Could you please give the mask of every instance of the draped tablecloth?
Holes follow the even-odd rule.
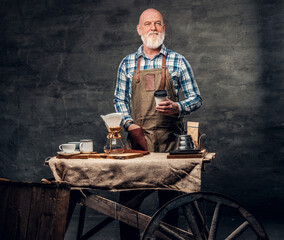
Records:
[[[167,153],[149,153],[151,154],[141,157],[123,160],[115,159],[94,158],[84,159],[65,159],[53,157],[49,160],[49,166],[54,176],[56,181],[62,182],[62,181],[76,187],[83,187],[116,191],[136,189],[168,189],[181,191],[189,193],[199,191],[201,190],[201,176],[202,158],[185,158],[167,159]]]

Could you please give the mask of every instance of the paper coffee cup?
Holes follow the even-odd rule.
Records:
[[[166,101],[167,99],[167,97],[168,95],[166,90],[156,90],[154,93],[155,100],[156,104],[156,106],[162,101]]]

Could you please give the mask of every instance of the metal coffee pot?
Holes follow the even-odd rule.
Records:
[[[178,143],[177,147],[177,151],[197,150],[202,148],[202,138],[203,140],[206,136],[206,134],[202,134],[199,138],[198,142],[195,144],[199,144],[197,146],[195,145],[193,140],[191,136],[192,135],[188,135],[184,134],[182,135],[176,135],[177,139],[177,143]]]
[[[178,139],[178,149],[176,150],[192,150],[196,148],[196,146],[195,146],[193,141],[191,135],[177,135]]]

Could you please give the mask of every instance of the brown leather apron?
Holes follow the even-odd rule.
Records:
[[[167,152],[176,149],[176,138],[175,134],[181,134],[183,130],[183,124],[181,119],[177,116],[165,116],[156,111],[156,105],[154,95],[155,90],[164,89],[168,91],[168,98],[174,102],[176,102],[177,98],[170,73],[165,67],[165,56],[163,56],[162,67],[157,69],[140,70],[140,65],[141,57],[138,58],[137,70],[134,71],[132,82],[132,90],[131,113],[135,124],[136,124],[142,127],[149,152]]]

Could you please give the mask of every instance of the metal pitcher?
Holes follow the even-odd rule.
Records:
[[[196,147],[193,142],[191,135],[180,135],[176,136],[178,137],[178,150],[192,150],[196,148]]]

